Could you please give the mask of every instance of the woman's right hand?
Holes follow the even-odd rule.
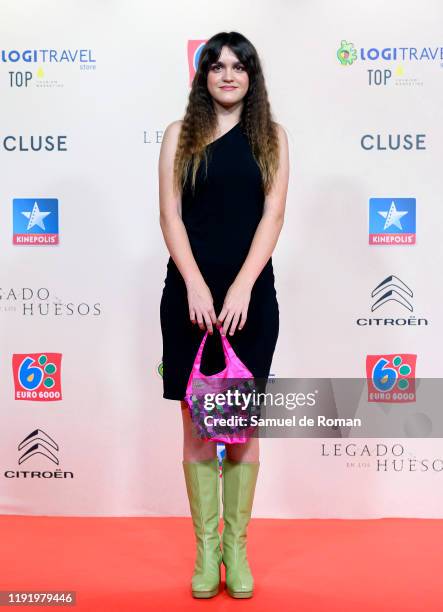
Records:
[[[203,279],[196,280],[187,284],[187,294],[190,319],[192,323],[197,323],[201,330],[207,329],[211,335],[213,332],[213,325],[217,323],[217,318],[214,309],[212,296],[209,288]]]

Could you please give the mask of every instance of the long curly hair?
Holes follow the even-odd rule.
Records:
[[[240,121],[247,137],[254,157],[260,169],[264,193],[268,194],[278,168],[279,156],[277,125],[273,119],[259,57],[252,43],[241,34],[236,32],[221,32],[210,38],[202,48],[196,72],[194,76],[186,110],[178,140],[174,163],[174,186],[179,192],[183,189],[191,170],[191,186],[194,191],[197,171],[200,164],[204,159],[206,168],[208,159],[206,149],[207,144],[213,139],[217,128],[217,118],[212,98],[207,88],[207,76],[211,65],[218,61],[223,46],[228,46],[245,67],[249,78],[249,87],[244,97]]]

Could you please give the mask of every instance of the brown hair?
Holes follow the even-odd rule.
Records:
[[[260,169],[264,193],[268,193],[278,168],[279,156],[277,125],[273,120],[262,70],[258,55],[252,43],[238,32],[221,32],[210,38],[203,47],[200,54],[197,70],[193,80],[185,115],[181,127],[174,163],[174,186],[180,192],[186,182],[189,170],[192,171],[192,188],[195,189],[195,179],[198,168],[203,158],[207,167],[206,146],[216,132],[217,126],[217,119],[211,96],[207,88],[207,75],[211,65],[218,60],[223,46],[228,46],[245,67],[249,77],[249,88],[243,100],[243,106],[240,120],[251,147],[252,153]]]

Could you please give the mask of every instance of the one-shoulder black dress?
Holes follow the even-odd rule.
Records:
[[[244,262],[263,212],[264,196],[259,167],[254,158],[241,121],[220,137],[207,145],[208,163],[206,178],[204,160],[200,165],[196,177],[195,194],[192,193],[189,173],[182,194],[182,217],[196,262],[212,294],[216,317],[220,314],[226,294]],[[184,399],[187,384],[198,348],[205,332],[190,321],[186,285],[174,261],[170,256],[160,304],[160,316],[163,344],[163,398],[177,400]],[[259,275],[252,289],[246,322],[242,330],[236,329],[234,335],[227,333],[227,337],[237,356],[257,378],[268,379],[279,330],[279,312],[271,257]],[[208,334],[202,357],[201,370],[203,374],[210,375],[224,370],[225,364],[220,335],[215,326],[213,335]]]

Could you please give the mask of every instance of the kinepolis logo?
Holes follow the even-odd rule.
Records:
[[[100,301],[92,304],[85,300],[68,301],[64,302],[52,291],[48,288],[44,287],[14,287],[4,288],[0,287],[0,313],[14,313],[22,316],[63,317],[61,316],[74,317],[96,317],[102,315]]]
[[[376,47],[362,47],[357,49],[352,42],[342,40],[335,54],[341,66],[350,66],[358,64],[367,69],[369,86],[385,86],[393,82],[398,86],[423,86],[423,81],[410,74],[410,66],[415,64],[415,68],[422,62],[432,62],[443,66],[443,47],[386,47],[382,48]],[[394,64],[391,68],[386,68],[390,63]]]
[[[370,151],[396,151],[403,150],[408,151],[412,150],[417,151],[427,150],[425,139],[427,135],[425,133],[409,134],[389,134],[385,135],[381,134],[373,134],[367,133],[362,136],[360,140],[360,145],[363,150]]]
[[[0,50],[0,61],[10,67],[20,66],[21,70],[8,70],[10,87],[27,88],[31,86],[39,88],[55,88],[64,87],[64,83],[54,78],[55,73],[59,76],[60,68],[70,64],[77,65],[81,71],[96,71],[96,62],[91,49],[64,49],[60,50],[52,49],[27,49],[23,51],[13,50]]]
[[[387,471],[402,472],[425,472],[429,471],[434,472],[439,472],[443,471],[443,458],[421,458],[419,459],[410,453],[407,454],[404,446],[398,442],[388,446],[382,443],[374,443],[374,447],[364,443],[343,443],[322,443],[321,450],[321,456],[326,457],[338,457],[346,459],[346,468],[353,469],[359,469],[376,468],[376,471],[389,472]]]
[[[369,245],[414,245],[416,242],[416,198],[369,198]]]
[[[47,433],[40,429],[35,429],[19,443],[18,448],[20,453],[17,464],[21,465],[31,459],[38,457],[39,461],[43,457],[44,462],[51,462],[58,466],[60,464],[57,454],[59,450],[59,446]],[[71,471],[62,471],[59,467],[53,471],[49,470],[40,471],[35,469],[27,470],[19,470],[13,469],[5,470],[4,475],[5,478],[30,478],[59,479],[74,478],[74,473]]]
[[[67,152],[67,135],[61,135],[57,136],[51,135],[41,136],[6,135],[8,136],[0,136],[1,148],[8,152],[40,152],[44,151],[49,152]]]
[[[13,198],[13,244],[22,245],[43,246],[59,244],[59,228],[58,199],[54,198]]]
[[[412,302],[413,294],[412,290],[400,279],[394,275],[390,275],[375,287],[370,296],[374,299],[370,310],[374,312],[387,304],[392,307],[398,304],[402,310],[406,310],[412,313],[414,310]],[[423,317],[418,317],[414,315],[409,316],[397,318],[389,317],[359,317],[356,321],[357,326],[428,326],[429,320]]]

